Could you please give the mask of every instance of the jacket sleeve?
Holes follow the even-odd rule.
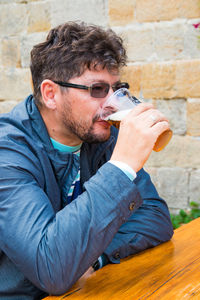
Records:
[[[143,201],[142,205],[133,213],[126,223],[122,225],[114,237],[112,241],[104,252],[108,258],[110,262],[115,263],[120,263],[120,258],[124,258],[130,255],[151,247],[153,247],[163,242],[167,241],[171,238],[173,234],[173,230],[167,205],[164,200],[160,198],[151,180],[149,175],[142,168],[138,173],[136,178],[133,183],[133,184],[139,192]]]
[[[9,141],[1,141],[0,150],[0,248],[26,277],[36,286],[50,294],[61,294],[67,291],[97,259],[109,245],[122,224],[128,220],[131,215],[141,205],[142,200],[137,188],[122,171],[106,162],[91,179],[85,183],[85,192],[70,204],[56,213],[42,187],[45,183],[43,170],[35,152],[21,141],[12,142],[12,136]]]

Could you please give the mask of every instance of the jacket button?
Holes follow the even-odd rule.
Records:
[[[132,201],[129,205],[129,209],[132,211],[135,207],[135,203],[133,202]]]
[[[114,255],[115,260],[116,259],[120,258],[120,256],[119,252],[116,252]]]

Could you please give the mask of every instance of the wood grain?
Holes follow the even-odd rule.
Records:
[[[200,299],[200,218],[182,226],[176,230],[171,241],[165,243],[151,249],[146,250],[129,258],[123,259],[119,265],[109,264],[102,269],[94,273],[91,277],[86,280],[85,284],[81,286],[77,283],[72,289],[62,296],[49,296],[44,300],[56,300],[75,299],[80,300],[84,299],[105,300],[109,300],[160,299],[164,300],[167,299],[177,300],[188,299]]]

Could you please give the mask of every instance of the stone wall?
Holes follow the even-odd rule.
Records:
[[[187,208],[190,201],[200,202],[200,68],[200,49],[198,45],[198,35],[200,31],[192,25],[200,22],[200,0],[194,0],[73,0],[0,0],[0,113],[8,111],[31,92],[29,65],[29,53],[33,45],[43,40],[50,28],[69,20],[82,20],[87,22],[105,26],[110,26],[123,37],[127,48],[129,60],[128,65],[123,71],[122,78],[129,81],[132,93],[147,101],[151,101],[169,118],[174,135],[169,145],[161,152],[152,154],[146,166],[159,192],[167,201],[171,210],[176,211],[180,208]]]

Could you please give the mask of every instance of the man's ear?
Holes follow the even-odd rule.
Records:
[[[46,107],[53,110],[56,109],[56,98],[55,96],[57,92],[58,88],[56,84],[52,81],[48,79],[46,79],[42,81],[41,86],[41,93],[43,102]]]

